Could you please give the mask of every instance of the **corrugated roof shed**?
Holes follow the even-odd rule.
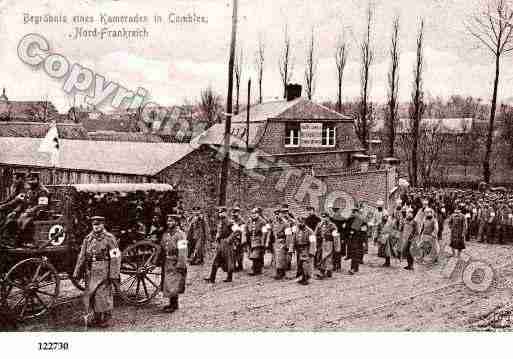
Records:
[[[85,140],[61,140],[60,145],[59,168],[73,169],[109,173],[141,175],[154,175],[191,153],[196,148],[188,144],[131,142],[93,141]],[[51,167],[50,159],[47,154],[37,152],[41,142],[40,138],[4,137],[0,139],[0,163],[4,164],[37,167]]]

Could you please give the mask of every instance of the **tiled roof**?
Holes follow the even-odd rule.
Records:
[[[189,144],[163,143],[129,142],[96,141],[84,140],[60,140],[59,168],[76,169],[108,173],[143,175],[154,175],[191,153],[195,148]],[[50,159],[47,154],[37,152],[42,139],[37,138],[15,137],[2,137],[0,141],[0,163],[15,165],[41,167],[51,167]]]
[[[97,131],[95,132],[89,132],[88,134],[90,139],[96,141],[114,141],[137,142],[148,142],[157,143],[164,142],[160,136],[154,134],[137,132],[128,132],[106,131]]]
[[[41,138],[45,136],[50,127],[50,123],[32,122],[15,122],[8,121],[4,122],[0,121],[0,137],[28,137]],[[57,122],[57,127],[60,138],[67,139],[88,139],[89,137],[86,130],[81,124],[67,123],[61,123]]]

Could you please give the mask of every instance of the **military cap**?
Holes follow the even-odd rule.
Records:
[[[39,181],[40,173],[41,172],[32,172],[30,173],[29,173],[28,177],[28,181],[31,182],[35,182]]]
[[[259,214],[260,213],[260,209],[257,207],[255,207],[251,209],[251,213]]]
[[[105,217],[97,215],[91,217],[91,222],[105,222]]]
[[[242,209],[238,206],[236,205],[230,209],[232,210],[230,211],[235,212],[240,212],[241,210]]]
[[[194,211],[199,211],[202,209],[198,206],[195,206],[191,209]]]
[[[19,179],[17,178],[21,178],[24,179],[26,176],[27,175],[23,172],[15,172],[14,174],[14,178]]]
[[[331,209],[336,212],[336,211],[340,210],[340,208],[336,206],[332,206]]]
[[[167,216],[167,220],[171,219],[176,220],[181,220],[182,216],[178,214],[168,214]]]
[[[313,211],[316,209],[312,206],[307,206],[306,209],[308,211]]]
[[[219,206],[221,207],[218,207],[218,212],[226,212],[227,210],[227,208],[223,206]]]

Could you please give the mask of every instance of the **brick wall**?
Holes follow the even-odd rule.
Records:
[[[273,120],[267,122],[263,131],[258,147],[262,151],[270,154],[287,153],[316,152],[321,151],[325,152],[332,151],[336,151],[359,148],[361,145],[355,141],[356,136],[354,132],[353,124],[346,122],[336,122],[336,146],[332,148],[328,147],[309,148],[301,147],[285,147],[285,133],[286,121],[271,121]],[[344,165],[343,161],[340,165]],[[323,122],[319,120],[318,122]]]
[[[288,203],[292,211],[299,214],[304,213],[304,208],[311,204],[320,209],[324,209],[326,203],[330,202],[334,191],[343,192],[355,199],[364,201],[372,206],[379,200],[385,200],[387,192],[393,187],[387,180],[389,174],[386,170],[372,171],[365,173],[341,172],[323,176],[313,177],[309,166],[302,166],[283,168],[260,169],[251,172],[232,162],[229,171],[227,194],[227,206],[231,206],[236,203],[244,210],[248,210],[254,206],[259,206],[266,209],[267,214],[284,202]],[[182,201],[186,210],[198,205],[207,208],[214,208],[217,204],[220,164],[219,155],[214,149],[203,146],[168,168],[159,174],[159,180],[176,186],[182,197]],[[345,197],[337,197],[335,204],[344,207]],[[317,193],[324,185],[326,190],[321,193]]]

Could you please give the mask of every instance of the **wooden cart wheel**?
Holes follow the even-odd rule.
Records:
[[[160,251],[160,246],[150,241],[141,241],[127,247],[122,253],[120,276],[119,293],[122,299],[127,303],[134,305],[143,305],[151,301],[157,295],[160,290],[161,274],[161,268],[158,263]]]
[[[48,262],[47,258],[29,258],[18,263],[10,269],[5,278],[5,300],[8,311],[20,321],[38,317],[42,315],[52,308],[58,297],[59,293],[60,281],[57,272],[51,263]]]

